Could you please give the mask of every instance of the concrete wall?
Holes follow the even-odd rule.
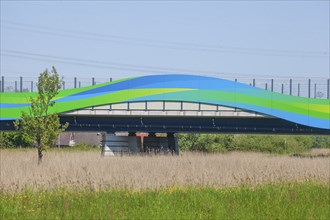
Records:
[[[76,144],[82,142],[80,143],[84,143],[90,145],[100,146],[102,143],[102,139],[101,135],[97,132],[62,132],[58,137],[56,142],[56,146],[69,146],[70,139],[71,139],[72,137]]]
[[[105,136],[105,138],[104,143],[114,152],[139,152],[140,150],[140,143],[139,145],[140,138],[135,136],[115,136],[115,134],[111,133],[107,133]]]

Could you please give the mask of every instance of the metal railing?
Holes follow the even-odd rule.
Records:
[[[294,96],[313,98],[330,99],[330,78],[271,78],[273,79],[265,78],[260,78],[242,77],[238,78],[230,77],[221,77],[220,78],[234,81],[242,83],[263,89],[275,92],[289,95]],[[2,76],[0,79],[0,92],[37,92],[37,86],[38,78],[34,77],[8,77]],[[88,86],[94,85],[107,82],[111,82],[118,79],[110,78],[82,78],[75,77],[71,78],[66,78],[63,80],[62,89],[78,88]]]

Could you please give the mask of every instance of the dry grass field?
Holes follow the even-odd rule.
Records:
[[[306,153],[313,156],[330,156],[330,148],[321,148],[317,149],[313,149],[309,152]]]
[[[124,189],[159,189],[174,186],[180,187],[195,186],[203,186],[222,187],[242,185],[249,185],[253,186],[265,183],[312,181],[327,183],[330,178],[330,157],[316,158],[305,158],[252,153],[240,153],[236,152],[225,154],[217,154],[183,153],[179,156],[133,156],[101,157],[100,152],[47,152],[41,165],[37,166],[37,156],[34,150],[23,151],[1,150],[0,155],[1,159],[0,164],[0,191],[5,192],[16,192],[28,187],[35,190],[61,187],[72,188],[86,188],[97,191],[101,189],[115,188]]]

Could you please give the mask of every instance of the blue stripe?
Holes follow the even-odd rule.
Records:
[[[0,108],[17,108],[29,106],[31,105],[26,103],[22,104],[16,104],[4,103],[0,103]]]

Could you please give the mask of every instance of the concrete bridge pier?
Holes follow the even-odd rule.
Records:
[[[127,153],[154,153],[154,154],[170,152],[177,155],[179,154],[179,149],[177,137],[175,137],[174,133],[161,133],[164,135],[159,135],[158,133],[150,132],[151,133],[143,132],[115,132],[110,133],[104,132],[102,135],[102,156],[113,156],[117,154],[121,155]]]
[[[169,150],[173,153],[173,152],[177,155],[179,155],[179,152],[178,139],[179,138],[175,137],[174,133],[167,133],[168,146]]]
[[[113,133],[104,132],[102,137],[102,155],[105,156],[113,156],[116,154],[135,153],[140,151],[139,142],[139,138],[134,135],[127,132],[117,132]]]

